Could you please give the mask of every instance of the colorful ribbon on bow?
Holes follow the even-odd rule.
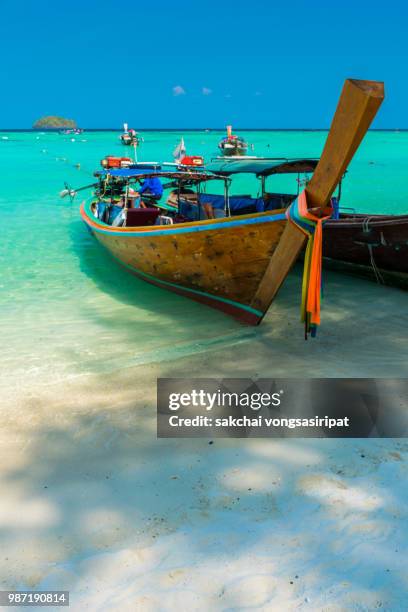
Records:
[[[291,222],[303,232],[307,238],[307,244],[304,262],[304,267],[302,287],[301,319],[305,324],[305,339],[310,332],[312,338],[316,336],[317,327],[320,323],[320,310],[322,275],[322,244],[323,226],[324,222],[332,216],[333,209],[331,203],[327,207],[322,210],[323,216],[317,217],[308,210],[306,191],[303,191],[287,210],[286,215],[289,221]]]

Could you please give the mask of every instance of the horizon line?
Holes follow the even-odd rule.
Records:
[[[0,128],[0,132],[58,132],[67,129],[81,129],[90,132],[102,132],[106,131],[119,132],[123,132],[123,129],[115,128],[107,128],[103,127],[99,128],[70,128],[66,127],[50,128]],[[165,131],[173,132],[188,131],[194,132],[221,131],[225,132],[225,127],[188,128],[184,127],[173,128],[167,127],[154,128],[150,127],[141,127],[136,130],[145,131],[154,131],[158,132]],[[266,127],[262,128],[238,127],[233,131],[308,131],[312,132],[325,131],[329,131],[330,127],[318,128],[301,128],[303,127],[289,128]],[[389,131],[393,132],[408,131],[408,128],[371,128],[367,131]]]

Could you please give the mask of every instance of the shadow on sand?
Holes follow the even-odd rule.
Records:
[[[3,432],[9,441],[2,465],[0,529],[2,588],[39,588],[70,589],[72,609],[117,609],[112,602],[126,594],[121,609],[132,609],[132,605],[160,606],[164,597],[169,610],[177,605],[176,593],[196,595],[196,609],[233,610],[245,603],[260,609],[286,604],[288,608],[310,597],[316,611],[331,602],[349,609],[358,604],[373,609],[375,600],[385,609],[398,610],[404,594],[401,562],[407,536],[402,513],[407,503],[407,491],[398,485],[403,472],[406,442],[379,440],[214,440],[156,440],[154,394],[142,380],[134,390],[119,377],[117,394],[103,392],[107,382],[100,378],[100,386],[68,388],[68,401],[27,400],[16,420],[6,421]]]

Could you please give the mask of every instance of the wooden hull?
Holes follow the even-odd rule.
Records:
[[[247,154],[248,145],[243,139],[239,139],[228,140],[224,139],[219,143],[219,147],[223,155],[228,157],[231,156],[243,156]]]
[[[287,222],[283,210],[222,219],[216,219],[166,226],[115,228],[104,223],[94,217],[89,205],[81,204],[81,217],[99,242],[112,254],[115,259],[140,278],[156,285],[218,309],[244,322],[255,325],[261,321],[269,305],[260,306],[255,296]]]
[[[223,155],[228,157],[233,156],[245,156],[247,152],[247,145],[243,146],[237,145],[238,146],[230,147],[220,147],[221,150]]]
[[[242,156],[246,155],[247,149],[245,148],[240,147],[237,147],[233,148],[222,148],[222,154],[227,157],[236,156]]]
[[[128,146],[138,145],[139,142],[137,137],[135,136],[126,135],[122,135],[120,138],[123,145]]]
[[[360,276],[364,276],[386,284],[408,289],[408,215],[395,216],[375,215],[342,215],[340,219],[327,222],[324,229],[323,246],[323,254],[325,263],[328,267]]]

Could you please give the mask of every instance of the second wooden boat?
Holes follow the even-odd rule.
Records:
[[[381,215],[349,214],[343,213],[338,220],[329,220],[325,225],[323,241],[323,253],[325,266],[333,269],[374,280],[379,283],[408,289],[408,215]]]

